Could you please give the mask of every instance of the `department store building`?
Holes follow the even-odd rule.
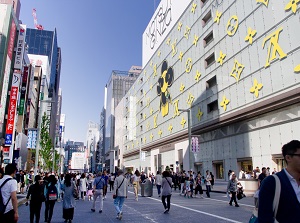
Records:
[[[299,139],[300,120],[299,91],[300,75],[300,51],[299,6],[288,0],[281,1],[269,0],[223,0],[216,1],[210,0],[184,0],[180,1],[162,0],[143,34],[143,71],[116,109],[122,109],[123,124],[118,126],[116,138],[123,140],[115,144],[123,154],[120,167],[134,170],[139,168],[149,173],[164,170],[167,165],[176,172],[190,169],[204,173],[206,169],[212,171],[217,179],[227,179],[227,173],[230,169],[238,172],[241,168],[250,172],[257,166],[280,170],[284,165],[281,149],[282,145],[293,139]],[[188,125],[191,125],[191,146],[189,150]],[[188,116],[190,110],[190,121]]]

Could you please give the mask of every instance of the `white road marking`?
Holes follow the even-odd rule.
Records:
[[[229,202],[227,201],[221,200],[210,198],[203,198],[206,199],[213,200],[222,202],[227,203]],[[245,206],[254,208],[256,206],[245,204],[239,203],[240,206]]]
[[[241,223],[243,222],[236,221],[231,219],[216,215],[205,212],[204,212],[190,208],[180,205],[172,203],[171,204],[171,205],[182,208],[188,210],[199,213],[210,216],[216,218],[230,222],[237,223]],[[150,197],[146,197],[146,198],[161,202],[161,200],[154,198]],[[128,192],[133,194],[133,192],[128,191]],[[217,199],[212,199],[215,200]],[[216,200],[219,201],[221,200]]]

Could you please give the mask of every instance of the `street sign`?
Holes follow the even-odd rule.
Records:
[[[27,138],[28,136],[27,143],[27,148],[36,149],[37,143],[37,131],[39,130],[35,129],[28,129],[28,133]]]

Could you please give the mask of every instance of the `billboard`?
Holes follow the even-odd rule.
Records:
[[[25,45],[26,29],[26,25],[20,24],[20,29],[19,33],[18,38],[16,49],[15,61],[14,66],[15,69],[20,69],[21,71],[22,67],[23,57]]]
[[[32,66],[38,66],[42,67],[42,74],[46,76],[47,81],[47,85],[49,85],[50,81],[50,76],[49,61],[48,56],[41,55],[29,54],[28,55],[29,59]]]
[[[177,22],[177,21],[191,2],[191,0],[161,0],[161,1],[156,10],[143,34],[143,52],[142,63],[143,69],[147,63],[169,33]]]
[[[84,169],[85,159],[85,153],[83,152],[73,152],[72,154],[71,169]]]
[[[14,73],[13,76],[11,89],[10,93],[10,97],[8,110],[8,114],[6,126],[5,143],[6,146],[8,146],[12,145],[14,133],[15,125],[16,111],[17,107],[18,95],[19,88],[21,75],[18,73]]]

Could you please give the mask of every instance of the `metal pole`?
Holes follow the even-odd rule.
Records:
[[[190,116],[191,110],[189,109],[187,110],[188,114],[188,136],[189,144],[188,148],[189,152],[188,150],[189,162],[189,170],[191,170],[192,166],[192,162],[191,157],[192,159],[191,152],[191,129]]]
[[[141,172],[142,171],[141,166],[141,143],[138,145],[140,145],[139,148],[139,171]]]
[[[38,161],[39,157],[40,141],[40,121],[38,124],[37,135],[36,150],[35,157],[35,161],[34,176],[35,176],[39,173],[37,172],[38,168]]]
[[[55,173],[55,167],[54,169],[55,165],[55,146],[53,146],[53,159],[52,168],[52,172]]]

